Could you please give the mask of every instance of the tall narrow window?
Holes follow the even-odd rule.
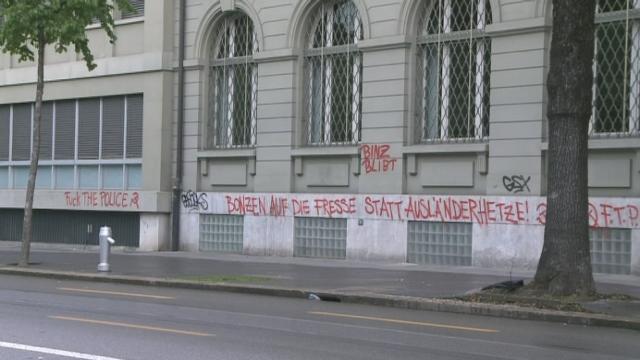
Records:
[[[416,142],[484,140],[489,135],[490,41],[484,31],[487,24],[491,24],[491,13],[489,0],[435,0],[426,2],[422,12],[422,18],[419,23],[417,71]]]
[[[640,134],[640,0],[598,0],[596,7],[596,20],[594,66],[593,107],[593,115],[590,124],[590,136],[627,136]]]
[[[224,17],[214,31],[214,40],[211,50],[211,62],[209,70],[209,92],[210,96],[209,107],[209,116],[206,143],[206,148],[234,148],[256,146],[257,92],[258,67],[252,57],[258,50],[258,42],[253,23],[249,17],[242,13],[233,13]]]
[[[359,41],[363,39],[362,21],[354,4],[350,1],[340,0],[336,1],[321,1],[316,17],[312,20],[305,53],[305,91],[306,111],[305,116],[308,133],[305,141],[310,145],[324,145],[355,144],[361,140],[362,95],[362,55],[358,48]]]

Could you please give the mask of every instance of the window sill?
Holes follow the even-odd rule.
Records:
[[[136,23],[144,22],[144,16],[138,16],[140,17],[136,17],[125,19],[119,19],[114,21],[114,26],[124,25]],[[85,27],[85,30],[100,29],[102,26],[102,24],[98,22],[99,23],[94,23],[90,24]]]
[[[483,142],[481,143],[452,143],[430,144],[420,144],[403,147],[403,154],[436,154],[459,153],[488,153],[488,143]]]
[[[114,21],[114,24],[115,26],[124,25],[144,22],[145,18],[144,15],[139,16],[123,19],[119,19]]]
[[[291,154],[292,157],[311,157],[334,156],[357,156],[359,153],[359,146],[355,145],[348,146],[327,146],[307,147],[292,149]]]
[[[590,138],[588,146],[589,149],[598,150],[616,150],[618,149],[622,150],[627,149],[640,149],[640,139],[637,137],[626,137],[622,138]],[[548,151],[549,147],[548,141],[541,143],[541,151]]]
[[[239,149],[222,149],[206,150],[202,150],[197,152],[197,159],[220,158],[252,158],[256,157],[256,152],[255,148],[243,148]]]

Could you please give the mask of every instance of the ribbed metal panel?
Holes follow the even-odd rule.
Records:
[[[53,102],[47,102],[43,103],[42,112],[42,120],[40,134],[40,153],[39,160],[51,160],[52,156],[53,130]]]
[[[630,274],[631,266],[631,229],[604,228],[590,229],[591,254],[592,260],[593,273],[620,274]]]
[[[117,97],[107,97],[103,99],[102,135],[102,159],[123,159],[124,143],[124,97],[119,96]]]
[[[408,222],[408,245],[407,262],[420,264],[470,266],[472,258],[472,224],[468,223],[422,222],[413,221]]]
[[[4,189],[8,188],[8,183],[9,185],[8,179],[9,181],[8,172],[8,167],[6,167],[0,166],[0,189]]]
[[[9,161],[10,137],[10,106],[0,106],[0,161]]]
[[[50,210],[35,210],[33,221],[33,241],[41,243],[85,245],[97,245],[100,226],[106,225],[111,227],[116,241],[116,246],[138,247],[140,230],[139,214],[135,213],[101,212],[60,211]],[[23,211],[16,209],[0,210],[0,241],[20,241],[22,229]]]
[[[75,129],[76,107],[76,103],[75,99],[70,101],[56,101],[55,134],[55,160],[73,160],[75,155]]]
[[[30,160],[31,138],[31,104],[17,104],[13,106],[13,136],[12,143],[13,150],[12,157],[14,161],[21,161]]]
[[[312,218],[296,217],[294,223],[295,232],[294,245],[294,256],[301,257],[307,257],[337,259],[346,259],[347,219]]]
[[[207,251],[231,253],[242,253],[243,249],[243,237],[244,217],[232,215],[206,215],[200,215],[200,243],[199,245],[200,251]]]
[[[100,115],[100,100],[96,98],[79,100],[79,113],[78,136],[78,159],[98,159],[99,149]]]
[[[127,151],[126,158],[142,158],[143,127],[143,95],[132,95],[127,97]]]

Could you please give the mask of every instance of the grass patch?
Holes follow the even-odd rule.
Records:
[[[585,308],[584,304],[600,301],[615,301],[619,302],[632,301],[638,300],[631,296],[623,294],[595,294],[589,297],[567,296],[555,296],[533,292],[525,287],[515,291],[507,291],[500,289],[491,289],[468,295],[457,297],[455,299],[473,303],[482,303],[504,305],[512,305],[531,308],[553,310],[576,312],[592,313],[595,312]]]
[[[265,283],[270,281],[271,279],[267,277],[244,275],[191,275],[189,276],[184,276],[176,278],[180,280],[192,281],[202,283],[209,283],[213,284],[218,283]]]

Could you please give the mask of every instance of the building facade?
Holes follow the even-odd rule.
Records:
[[[79,56],[73,52],[58,54],[51,48],[46,51],[45,82],[41,151],[34,204],[34,241],[80,245],[96,245],[100,225],[112,225],[121,245],[156,251],[167,246],[171,195],[171,127],[174,77],[172,56],[173,50],[174,8],[171,1],[132,1],[136,11],[129,13],[115,12],[117,42],[112,45],[98,24],[87,27],[87,33],[98,67],[90,73]],[[36,74],[35,63],[19,62],[16,56],[1,54],[0,60],[0,240],[19,240],[22,228],[22,216],[32,143],[31,131]]]
[[[75,55],[51,64],[47,91],[56,120],[60,109],[76,107],[76,144],[71,162],[54,157],[65,149],[58,146],[58,120],[52,128],[51,182],[37,193],[36,206],[44,211],[94,210],[102,214],[131,214],[139,219],[139,246],[157,250],[168,243],[171,183],[179,166],[182,170],[178,245],[184,250],[283,256],[317,257],[386,262],[532,269],[542,249],[546,202],[546,83],[551,35],[551,0],[186,0],[182,2],[147,1],[143,18],[121,20],[119,42],[103,51],[103,63],[93,74],[74,69]],[[596,18],[593,115],[590,125],[589,166],[593,260],[597,273],[640,273],[640,1],[599,0]],[[0,208],[19,208],[22,202],[20,145],[30,135],[17,131],[33,92],[33,69],[5,56],[0,91],[9,121],[11,149],[5,162],[0,148],[0,178],[7,173]],[[137,193],[141,209],[103,207],[101,200],[127,196],[128,202]],[[97,132],[82,126],[98,117],[98,150],[87,145]],[[61,167],[74,172],[73,188],[68,177],[57,178]],[[129,145],[138,143],[136,136],[142,136],[141,155]],[[180,35],[184,35],[184,59],[180,59]],[[185,6],[185,21],[181,24],[180,7]],[[183,85],[175,74],[184,72]]]

